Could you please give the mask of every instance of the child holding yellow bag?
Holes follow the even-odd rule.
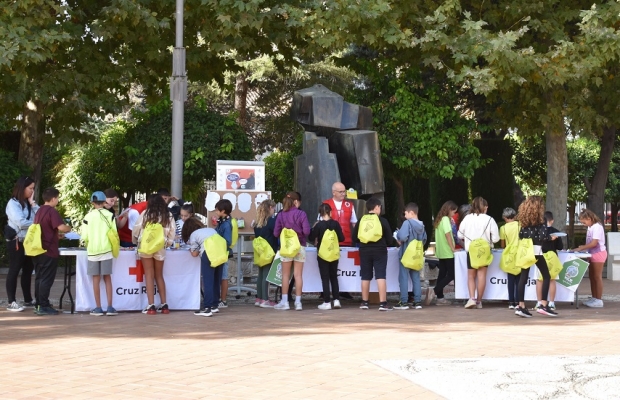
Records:
[[[417,203],[408,203],[405,208],[404,215],[406,219],[397,234],[397,240],[401,245],[399,251],[399,277],[400,299],[399,303],[393,308],[397,310],[405,310],[409,309],[408,302],[408,285],[409,279],[411,279],[414,298],[413,308],[418,309],[422,309],[421,297],[420,270],[416,269],[407,268],[403,262],[403,257],[410,245],[413,246],[412,242],[415,240],[421,242],[420,247],[415,251],[422,251],[422,246],[427,242],[427,235],[423,224],[418,218],[418,213],[419,209]],[[424,264],[424,259],[422,256],[421,260],[422,268]],[[415,259],[420,261],[420,258]]]
[[[264,238],[275,254],[278,250],[278,239],[274,236],[275,220],[274,214],[276,205],[272,199],[266,199],[257,208],[257,217],[253,225],[254,232],[256,238]],[[263,308],[273,308],[276,304],[269,300],[269,284],[266,279],[269,272],[269,268],[271,264],[259,267],[257,282],[257,294],[255,302],[255,306]]]
[[[542,248],[543,254],[550,252],[554,252],[557,256],[557,251],[563,250],[563,245],[562,240],[554,240],[550,242],[543,242]],[[555,311],[556,307],[554,301],[556,293],[556,281],[552,276],[550,283],[548,297],[548,304],[551,309]],[[546,211],[544,215],[548,232],[551,235],[560,231],[553,227],[554,218],[552,212]],[[542,292],[542,285],[536,285],[537,297],[537,304],[534,309],[538,310],[541,306]]]
[[[508,207],[503,210],[502,217],[506,223],[499,229],[500,241],[500,246],[504,249],[506,249],[502,257],[505,256],[509,246],[517,246],[518,244],[520,227],[518,222],[516,220],[516,211],[509,207]],[[505,271],[507,275],[507,285],[509,296],[509,309],[515,309],[517,304],[519,274],[515,274]]]
[[[331,218],[331,214],[332,210],[330,205],[324,203],[319,206],[319,213],[321,220],[316,222],[311,230],[309,237],[310,242],[317,240],[317,258],[323,291],[323,298],[324,302],[317,307],[322,310],[330,310],[332,307],[330,296],[330,282],[333,299],[333,308],[340,309],[341,305],[339,299],[339,289],[337,273],[339,260],[327,260],[322,258],[321,246],[333,246],[333,257],[339,256],[339,247],[338,243],[345,240],[340,224]],[[322,242],[326,235],[331,235],[331,242],[328,244]],[[334,233],[338,240],[333,240]]]
[[[550,236],[544,219],[545,204],[540,196],[529,196],[519,207],[517,218],[521,226],[519,234],[519,239],[531,239],[533,244],[533,249],[536,261],[536,265],[543,278],[542,285],[542,294],[541,307],[536,311],[540,314],[555,317],[559,314],[550,308],[547,301],[550,283],[550,275],[546,260],[543,255],[542,249],[543,243],[545,247],[553,240],[557,238],[554,236]],[[518,286],[519,304],[515,311],[516,315],[529,319],[532,315],[525,306],[524,298],[525,296],[525,287],[529,278],[529,273],[530,267],[522,267]]]

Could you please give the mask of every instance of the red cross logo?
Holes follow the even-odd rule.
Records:
[[[347,258],[353,259],[354,261],[354,265],[359,266],[360,266],[360,258],[359,251],[349,251],[347,254]]]
[[[141,260],[136,260],[136,266],[134,267],[130,267],[129,269],[129,273],[130,275],[134,275],[136,278],[136,282],[143,282],[144,280],[144,271],[143,266]]]

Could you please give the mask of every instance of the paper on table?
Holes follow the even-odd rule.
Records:
[[[76,232],[69,232],[67,233],[66,233],[64,238],[70,240],[78,240],[82,237]]]

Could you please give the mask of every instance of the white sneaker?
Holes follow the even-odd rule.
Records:
[[[604,306],[604,304],[602,300],[600,299],[593,298],[592,301],[584,304],[585,305],[588,307],[595,308],[603,308]]]
[[[336,309],[340,309],[341,307],[340,301],[338,300],[334,300],[333,303],[333,308]]]
[[[464,308],[469,309],[475,308],[476,306],[476,301],[472,299],[469,299],[465,305]]]
[[[593,297],[588,298],[587,300],[583,301],[582,302],[583,305],[587,306],[595,300]]]
[[[16,302],[14,300],[7,308],[8,311],[15,312],[21,312],[25,309]]]
[[[275,310],[290,310],[290,306],[288,302],[281,302],[277,304],[274,307]]]
[[[297,311],[301,311],[302,309],[302,303],[300,302],[295,302],[295,310]]]
[[[318,309],[325,310],[331,310],[332,308],[330,301],[325,303],[321,303],[323,304],[318,305]],[[296,309],[297,307],[297,302],[296,304]],[[301,308],[301,304],[299,303],[300,304],[300,308]]]

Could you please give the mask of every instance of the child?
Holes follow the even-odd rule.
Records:
[[[563,244],[561,239],[557,239],[550,242],[543,242],[542,249],[543,254],[550,251],[556,252],[563,249]],[[549,300],[548,305],[553,310],[557,310],[554,302],[556,291],[556,282],[553,278],[550,282],[548,300]],[[554,218],[552,212],[546,211],[544,215],[549,235],[559,232],[559,230],[553,227]],[[534,310],[538,310],[541,306],[542,292],[542,285],[536,285],[537,297],[537,303]]]
[[[35,216],[34,223],[40,224],[41,230],[41,240],[43,248],[46,249],[46,253],[34,257],[33,260],[36,272],[35,283],[36,304],[34,312],[38,315],[57,315],[58,311],[52,307],[48,297],[55,278],[57,269],[59,254],[58,244],[59,240],[59,233],[66,233],[70,231],[71,227],[66,225],[56,209],[59,199],[59,191],[51,186],[43,191],[42,196],[45,203],[39,210]]]
[[[483,238],[488,241],[490,246],[499,241],[498,227],[494,219],[486,214],[488,207],[487,201],[481,197],[476,197],[472,202],[471,208],[460,224],[458,234],[459,238],[464,239],[464,243],[467,254],[468,283],[469,299],[465,306],[466,310],[474,308],[482,309],[482,299],[486,285],[486,278],[487,266],[482,266],[475,270],[471,265],[471,261],[469,255],[469,248],[471,241]]]
[[[558,314],[548,306],[547,300],[550,282],[550,273],[545,258],[543,257],[542,248],[545,242],[553,240],[557,237],[549,235],[544,219],[544,202],[540,196],[529,196],[519,207],[519,212],[517,218],[521,226],[519,234],[519,239],[532,239],[536,261],[536,265],[543,278],[542,286],[541,307],[536,311],[540,314],[553,317],[557,317]],[[529,278],[529,267],[521,270],[518,289],[519,301],[518,307],[515,310],[515,314],[528,319],[532,316],[526,307],[524,301],[525,291],[525,287]]]
[[[362,302],[359,309],[369,309],[369,298],[370,282],[373,277],[373,271],[378,286],[380,302],[379,311],[390,311],[394,308],[387,304],[386,282],[387,256],[387,247],[393,243],[393,239],[390,227],[386,219],[380,216],[382,206],[380,201],[377,197],[372,197],[365,202],[368,213],[377,215],[381,223],[382,235],[379,241],[359,244],[360,265],[362,284]],[[360,223],[355,225],[353,232],[353,240],[359,242],[358,234]]]
[[[101,305],[100,294],[100,282],[102,275],[105,283],[108,307],[105,314],[109,316],[118,315],[112,304],[112,285],[111,278],[113,263],[112,247],[107,235],[109,229],[116,229],[116,225],[112,213],[105,208],[106,197],[103,192],[97,191],[92,194],[90,198],[93,208],[84,218],[82,229],[81,238],[86,245],[88,257],[87,275],[92,276],[93,282],[93,289],[96,306],[89,315],[100,316],[104,315]]]
[[[257,217],[253,227],[255,236],[264,238],[270,245],[275,253],[278,251],[278,239],[274,236],[275,220],[274,214],[276,203],[272,200],[265,200],[257,207]],[[266,308],[273,308],[276,304],[269,300],[269,287],[266,279],[269,272],[269,265],[263,267],[259,267],[257,283],[257,294],[255,302],[255,306]]]
[[[451,227],[451,223],[457,210],[456,202],[448,201],[443,204],[436,217],[434,226],[435,230],[435,239],[436,243],[435,254],[439,261],[439,267],[440,271],[438,280],[432,293],[429,291],[430,297],[427,293],[427,304],[430,304],[433,295],[437,296],[436,305],[451,305],[451,302],[445,299],[443,289],[455,278],[455,265],[454,254],[456,247],[454,236]]]
[[[508,207],[503,210],[502,218],[504,219],[505,223],[499,230],[500,242],[500,246],[504,249],[509,245],[517,246],[518,244],[520,227],[518,221],[516,221],[516,211],[513,209]],[[519,275],[514,275],[507,272],[507,285],[509,297],[509,309],[515,309],[516,305],[516,300],[518,297],[518,287]]]
[[[149,197],[147,207],[140,215],[134,226],[132,233],[133,242],[136,243],[139,251],[144,229],[150,224],[161,224],[163,228],[164,240],[164,247],[156,252],[151,254],[139,252],[139,254],[144,270],[148,302],[147,306],[142,312],[148,315],[154,315],[158,312],[165,314],[169,314],[169,307],[166,301],[166,288],[163,276],[163,270],[166,253],[166,248],[173,244],[175,237],[175,229],[176,227],[173,215],[171,214],[163,197],[157,194],[154,194]],[[154,299],[155,292],[154,281],[156,281],[161,303],[158,307],[155,306]]]
[[[310,228],[307,216],[305,212],[297,208],[295,202],[301,202],[300,197],[296,192],[292,191],[287,193],[282,202],[283,208],[276,219],[274,230],[274,236],[279,238],[283,228],[293,229],[297,234],[301,247],[298,253],[292,257],[281,257],[282,273],[282,297],[280,302],[274,306],[274,310],[289,310],[288,293],[292,265],[295,279],[295,310],[300,311],[302,310],[301,298],[303,285],[302,273],[306,255],[305,247],[306,245],[306,238],[310,232]]]
[[[204,241],[208,238],[218,233],[214,229],[206,227],[197,219],[191,218],[185,221],[182,231],[182,240],[190,246],[190,252],[193,257],[201,257],[201,272],[203,288],[203,302],[199,311],[194,312],[194,315],[205,317],[212,317],[214,310],[218,310],[218,308],[221,274],[222,268],[219,266],[213,269],[204,248]]]
[[[182,227],[185,221],[189,218],[197,218],[203,225],[208,226],[208,219],[204,216],[200,214],[194,212],[193,204],[189,201],[188,201],[183,203],[183,204],[180,208],[180,218],[176,222],[176,234],[180,237],[181,235]]]
[[[397,239],[401,245],[399,251],[399,260],[401,259],[409,244],[414,240],[420,240],[425,244],[427,240],[427,236],[423,224],[418,218],[418,207],[416,203],[409,203],[405,208],[404,215],[406,219],[397,234]],[[410,309],[407,303],[408,297],[408,282],[410,277],[412,283],[414,298],[414,309],[422,309],[421,298],[421,294],[420,275],[419,271],[407,268],[399,261],[399,274],[400,302],[393,309],[404,310]]]
[[[579,219],[581,223],[588,227],[586,239],[586,244],[578,247],[573,251],[582,251],[587,250],[591,255],[589,270],[589,275],[592,297],[582,303],[586,306],[593,308],[601,308],[605,305],[602,300],[603,289],[602,276],[603,267],[607,258],[607,253],[605,243],[605,232],[600,220],[596,214],[588,209],[584,209],[579,215]]]
[[[341,305],[339,299],[339,288],[337,275],[339,260],[331,261],[327,261],[318,256],[318,253],[323,240],[324,235],[327,230],[333,230],[336,234],[338,238],[338,242],[343,242],[345,238],[339,223],[331,218],[331,214],[332,210],[330,205],[324,203],[319,206],[319,213],[321,220],[316,222],[310,232],[309,239],[312,243],[317,239],[317,259],[323,290],[323,303],[317,307],[322,310],[330,310],[332,307],[330,296],[330,281],[333,298],[333,309],[340,309]]]
[[[224,199],[217,202],[215,206],[217,217],[218,215],[217,227],[215,228],[216,232],[226,240],[227,246],[229,253],[229,258],[232,258],[232,250],[230,246],[232,242],[232,224],[230,215],[232,211],[232,204],[228,199]],[[228,277],[229,279],[228,270],[229,264],[227,262],[222,265],[221,282],[221,289],[220,294],[221,298],[219,301],[218,308],[213,309],[215,313],[219,312],[219,308],[227,308],[227,302],[226,302],[228,287]]]

